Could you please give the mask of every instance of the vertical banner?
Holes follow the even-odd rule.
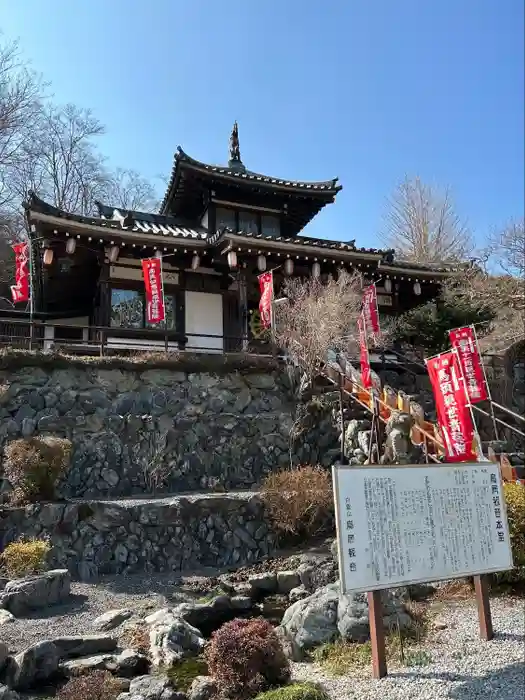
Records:
[[[266,330],[272,326],[272,312],[273,290],[273,272],[267,272],[258,276],[260,291],[260,297],[259,308],[261,320],[261,324]]]
[[[373,338],[380,335],[380,329],[377,299],[377,293],[375,284],[372,284],[364,289],[362,300],[363,311],[366,323],[366,330],[371,331]]]
[[[152,324],[159,323],[165,320],[165,309],[163,288],[162,275],[162,262],[160,258],[152,258],[142,260],[142,264],[145,286],[146,308],[146,318],[147,322]]]
[[[483,370],[482,362],[474,330],[472,326],[454,329],[449,331],[449,335],[452,347],[456,350],[459,359],[460,367],[465,382],[465,386],[469,399],[472,404],[489,398]]]
[[[366,389],[372,389],[372,384],[371,369],[370,365],[366,333],[366,322],[363,312],[358,319],[359,342],[360,350],[361,384]]]
[[[14,303],[27,302],[30,296],[30,282],[29,277],[30,273],[29,264],[29,243],[21,243],[12,246],[15,256],[15,285],[11,286],[11,292]]]
[[[474,449],[475,432],[466,393],[460,381],[461,375],[458,357],[455,352],[451,350],[425,361],[434,393],[438,421],[444,442],[447,462],[477,461],[478,457]]]

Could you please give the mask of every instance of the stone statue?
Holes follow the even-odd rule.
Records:
[[[417,446],[413,445],[410,436],[411,429],[415,423],[414,418],[410,414],[399,411],[393,411],[387,423],[386,430],[386,437],[383,455],[380,460],[380,464],[405,464],[418,463],[420,456]]]

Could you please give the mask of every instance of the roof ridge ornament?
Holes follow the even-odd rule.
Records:
[[[242,170],[246,170],[241,160],[237,121],[235,121],[232,130],[230,137],[229,144],[229,156],[228,166],[233,169]]]

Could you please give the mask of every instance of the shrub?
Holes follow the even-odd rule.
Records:
[[[301,682],[264,692],[258,695],[254,700],[329,700],[329,695],[320,687],[312,683],[306,682]]]
[[[85,675],[70,679],[60,690],[56,696],[58,700],[115,700],[120,693],[124,691],[122,681],[112,676],[109,672],[103,671],[94,671]]]
[[[496,578],[499,583],[525,583],[525,486],[515,483],[504,483],[504,491],[509,527],[509,531],[513,555],[514,569],[498,574]]]
[[[0,569],[10,578],[20,578],[36,574],[46,569],[48,555],[51,550],[51,546],[48,540],[35,538],[29,539],[22,538],[7,545],[0,556]]]
[[[190,688],[194,680],[199,676],[204,676],[208,675],[208,667],[206,661],[202,658],[186,658],[176,662],[173,666],[165,670],[166,674],[175,690],[186,693]]]
[[[290,667],[274,628],[263,617],[249,620],[237,619],[225,624],[214,633],[206,652],[209,673],[215,679],[223,694],[231,700],[244,700],[272,687],[286,683],[290,678]]]
[[[334,515],[333,490],[329,473],[321,468],[312,466],[304,466],[274,473],[267,476],[262,485],[262,497],[268,512],[277,530],[288,535],[304,537],[310,537],[333,525]]]
[[[41,500],[54,500],[57,482],[65,473],[69,465],[71,450],[71,441],[50,436],[16,440],[11,442],[6,446],[4,468],[5,476],[13,486],[18,500],[33,502]]]

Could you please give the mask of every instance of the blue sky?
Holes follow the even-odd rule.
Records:
[[[524,0],[289,0],[53,0],[0,0],[0,25],[7,38],[19,38],[25,56],[51,83],[56,100],[90,107],[108,129],[100,146],[112,165],[135,169],[148,178],[169,173],[177,144],[194,157],[210,162],[225,162],[232,122],[238,119],[242,160],[248,168],[267,174],[296,179],[326,179],[339,176],[344,187],[335,204],[325,209],[307,229],[308,234],[330,238],[357,239],[358,245],[378,245],[386,198],[405,175],[418,175],[429,183],[452,186],[460,212],[467,218],[478,239],[507,219],[524,215]]]

